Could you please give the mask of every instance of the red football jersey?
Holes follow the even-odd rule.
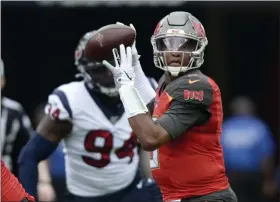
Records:
[[[223,190],[229,187],[228,179],[225,174],[225,169],[224,164],[222,147],[220,143],[220,138],[222,127],[223,113],[221,95],[219,88],[214,81],[197,70],[194,74],[185,75],[177,79],[166,86],[163,84],[159,86],[154,103],[153,119],[164,127],[172,138],[172,141],[162,146],[157,150],[152,153],[152,171],[154,178],[160,187],[165,201],[187,198],[208,194],[217,191]],[[199,114],[201,112],[210,114],[204,121]]]
[[[12,201],[19,202],[26,198],[29,202],[33,202],[35,201],[34,197],[31,196],[27,193],[25,191],[21,184],[20,184],[18,180],[8,169],[5,165],[3,161],[1,159],[1,201],[5,202]]]

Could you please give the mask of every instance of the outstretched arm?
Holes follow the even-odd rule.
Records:
[[[62,100],[64,100],[59,98],[59,94],[53,94],[49,96],[49,100],[45,110],[46,114],[42,121],[40,123],[33,135],[33,137],[25,146],[22,150],[19,157],[18,161],[19,165],[19,178],[27,192],[37,197],[38,168],[38,163],[43,160],[47,159],[56,148],[59,142],[67,135],[71,132],[72,128],[72,124],[70,120],[70,112],[67,111],[67,107],[65,107]]]

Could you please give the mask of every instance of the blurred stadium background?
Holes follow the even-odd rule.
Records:
[[[3,92],[4,95],[20,102],[31,118],[34,126],[37,122],[39,110],[38,105],[46,101],[48,94],[58,85],[73,80],[76,72],[74,64],[74,51],[81,36],[86,32],[118,21],[126,24],[133,23],[137,30],[137,47],[141,57],[142,66],[146,74],[157,79],[161,76],[162,71],[154,67],[152,49],[150,38],[157,23],[163,16],[172,11],[181,10],[190,12],[199,19],[205,27],[209,42],[206,52],[205,63],[202,68],[205,73],[215,79],[221,88],[224,107],[225,120],[235,126],[236,131],[229,126],[225,128],[225,138],[221,140],[224,142],[226,163],[232,185],[239,197],[241,202],[274,201],[280,201],[277,195],[276,179],[277,167],[279,163],[279,88],[279,84],[280,10],[280,2],[194,2],[172,1],[167,2],[159,1],[128,1],[124,2],[114,1],[83,1],[13,2],[1,1],[1,56],[4,62],[7,84]],[[235,122],[233,112],[246,117],[258,117],[259,122],[252,126],[250,121],[246,127],[247,122],[243,121],[242,124]],[[256,129],[260,125],[266,128],[263,132],[245,129]],[[242,161],[237,164],[236,159],[243,159],[247,164]]]

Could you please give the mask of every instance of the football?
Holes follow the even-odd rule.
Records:
[[[84,51],[85,57],[86,57],[90,60],[100,61],[105,60],[113,60],[113,56],[112,49],[116,47],[119,52],[119,45],[124,44],[125,47],[130,46],[133,44],[136,37],[136,33],[131,27],[124,25],[115,24],[111,24],[103,27],[96,31],[92,37],[87,43],[85,47],[85,53]]]

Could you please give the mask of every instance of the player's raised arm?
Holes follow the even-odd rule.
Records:
[[[177,115],[175,120],[174,110],[178,113],[183,110],[178,110],[175,108],[179,105],[173,103],[182,102],[181,100],[173,99],[167,92],[165,100],[160,102],[161,107],[165,103],[167,109],[161,109],[162,111],[166,111],[173,100],[172,105],[167,114],[159,121],[155,123],[151,118],[147,112],[149,111],[146,105],[150,106],[153,105],[156,110],[160,98],[163,95],[157,95],[155,102],[151,101],[155,96],[155,92],[152,93],[151,88],[146,83],[148,81],[143,78],[144,73],[143,72],[139,60],[135,60],[134,47],[125,48],[122,44],[120,47],[120,54],[121,60],[119,61],[115,57],[115,67],[105,61],[102,63],[111,70],[115,78],[115,82],[119,89],[121,98],[126,110],[129,115],[129,121],[132,128],[138,137],[144,149],[148,151],[155,150],[175,136],[179,136],[177,134],[181,129],[177,123],[172,130],[177,130],[174,132],[169,130],[175,123],[182,121],[182,117]],[[166,86],[171,83],[174,85],[172,81],[176,78],[182,79],[182,75],[189,69],[197,69],[203,62],[203,56],[202,54],[207,43],[206,38],[200,41],[196,40],[187,40],[183,37],[179,37],[175,38],[172,37],[164,39],[160,38],[152,43],[154,48],[156,58],[155,65],[160,68],[166,70],[165,82],[158,93],[160,94],[164,91]],[[166,52],[164,61],[159,57],[163,52]],[[176,47],[170,45],[172,40],[176,40]],[[182,108],[189,110],[195,108],[183,106]],[[197,57],[196,59],[191,53],[195,51],[196,51]],[[161,120],[170,120],[167,127],[166,121]],[[191,122],[187,127],[194,126]],[[188,89],[182,89],[182,94]],[[185,85],[180,86],[180,88],[184,88]],[[154,119],[158,119],[160,117],[153,117]],[[161,28],[166,32],[166,28]],[[187,84],[187,80],[183,83]],[[154,32],[157,33],[158,29]]]
[[[113,73],[115,77],[115,81],[119,86],[119,90],[122,101],[129,118],[129,122],[133,130],[137,136],[143,148],[148,151],[153,151],[170,140],[179,136],[189,128],[197,124],[199,119],[208,119],[210,115],[207,110],[212,98],[212,90],[210,84],[207,83],[208,81],[199,77],[185,75],[170,83],[166,90],[165,88],[167,84],[163,83],[160,87],[158,94],[155,99],[154,110],[157,110],[158,116],[153,111],[153,118],[156,122],[153,121],[149,113],[146,105],[147,99],[142,97],[143,93],[140,94],[139,89],[135,86],[134,88],[134,71],[132,70],[131,59],[131,48],[125,48],[122,44],[120,47],[120,53],[122,60],[114,67],[108,63],[104,63]],[[200,102],[196,99],[189,99],[185,98],[187,92],[194,93],[202,91],[203,94]],[[166,73],[165,78],[165,82],[169,82],[172,80],[172,76]],[[158,106],[158,102],[160,102],[160,106]],[[156,120],[161,116],[160,120]]]
[[[46,114],[42,121],[41,121],[33,135],[33,137],[26,145],[22,150],[18,160],[19,166],[19,176],[20,180],[27,192],[35,196],[37,192],[36,188],[38,179],[38,163],[43,160],[47,159],[56,148],[58,144],[66,135],[70,133],[72,129],[71,116],[71,110],[68,103],[67,98],[63,91],[59,90],[55,90],[48,98],[48,103],[45,109]]]
[[[208,108],[212,101],[212,87],[205,81],[200,80],[196,83],[190,84],[187,77],[184,79],[182,78],[179,82],[175,82],[165,91],[163,91],[163,95],[161,96],[161,100],[165,100],[165,105],[155,106],[153,114],[153,120],[146,114],[141,114],[129,118],[130,124],[134,131],[137,135],[145,150],[152,151],[158,148],[163,144],[170,140],[175,139],[195,125],[202,124],[208,120],[211,114],[209,113]],[[168,110],[164,112],[166,106]],[[143,127],[143,123],[145,123],[145,127]],[[192,94],[197,93],[197,95],[192,95]],[[196,98],[192,97],[196,96]]]

